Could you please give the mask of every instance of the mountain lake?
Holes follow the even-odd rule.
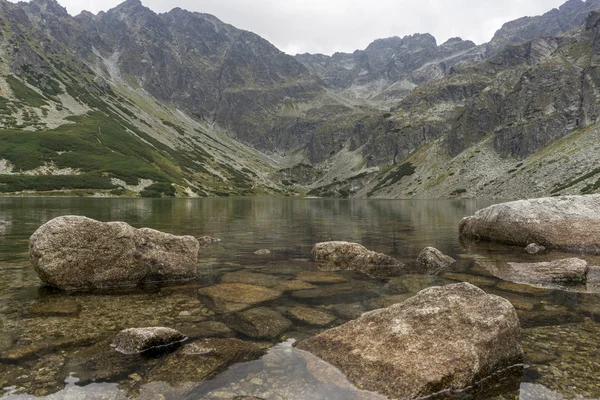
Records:
[[[512,261],[540,261],[574,256],[551,252],[543,255],[528,255],[522,248],[484,243],[461,243],[457,232],[460,219],[498,201],[470,200],[369,200],[266,198],[164,199],[48,198],[0,198],[0,349],[0,399],[247,399],[384,399],[379,395],[355,389],[337,370],[293,347],[293,343],[355,318],[364,312],[400,302],[426,287],[466,281],[509,300],[517,310],[521,323],[526,366],[516,379],[482,382],[480,390],[456,394],[447,398],[508,399],[600,399],[600,287],[546,288],[503,282],[487,270],[489,263]],[[201,249],[196,281],[186,283],[96,292],[62,292],[42,285],[29,262],[28,238],[40,225],[60,215],[82,215],[102,221],[124,221],[135,227],[148,227],[177,235],[212,236],[222,240]],[[226,276],[248,276],[252,284],[274,287],[310,284],[311,296],[295,296],[295,291],[283,291],[281,296],[259,306],[278,311],[294,323],[274,340],[253,339],[228,328],[228,312],[212,308],[198,293],[198,289],[217,284]],[[200,373],[193,363],[174,360],[168,351],[129,356],[116,352],[110,345],[116,334],[124,328],[162,326],[178,329],[194,342],[209,338],[235,338],[254,343],[265,354],[246,361],[224,355],[207,359],[211,371]],[[354,271],[341,271],[302,281],[301,276],[320,275],[316,264],[310,258],[314,243],[331,240],[352,241],[399,259],[409,266],[401,276],[375,280]],[[416,263],[417,256],[426,246],[433,246],[459,261],[437,275],[426,275]],[[290,317],[289,310],[299,306],[312,308],[331,316],[333,321],[322,327],[303,324]],[[599,257],[576,255],[594,265],[600,265]],[[268,248],[270,255],[255,255],[255,251]]]

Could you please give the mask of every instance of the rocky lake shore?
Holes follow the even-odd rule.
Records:
[[[239,399],[339,399],[411,399],[430,395],[504,399],[568,392],[567,386],[576,384],[579,396],[600,396],[600,392],[591,378],[600,365],[593,352],[595,335],[600,332],[597,320],[600,279],[595,254],[564,253],[558,242],[531,237],[548,249],[531,255],[525,249],[529,239],[509,248],[471,227],[466,235],[463,220],[460,224],[464,242],[463,253],[451,257],[432,247],[423,248],[412,260],[375,251],[355,242],[335,241],[313,243],[311,259],[289,259],[274,248],[267,252],[247,252],[243,264],[215,260],[223,250],[222,242],[189,236],[176,236],[149,229],[136,229],[125,223],[105,223],[74,216],[53,218],[34,232],[29,241],[31,261],[44,286],[32,281],[31,288],[39,293],[26,301],[5,295],[0,343],[0,382],[7,398],[21,399],[24,394],[65,396],[81,391],[80,398],[108,397]],[[485,208],[474,216],[496,216],[483,229],[494,224],[520,232],[527,227],[511,220],[515,215],[526,214],[530,225],[555,223],[549,217],[535,218],[541,210],[570,205],[565,214],[551,213],[562,227],[571,226],[568,237],[578,236],[576,229],[588,229],[585,223],[565,224],[562,220],[585,221],[588,208],[578,215],[579,203],[594,206],[596,195],[583,198],[556,198],[517,203],[519,212],[493,213]],[[516,207],[513,202],[491,207],[504,210]],[[569,370],[571,374],[558,378],[556,368]],[[592,350],[587,359],[580,353],[583,347]],[[482,256],[501,250],[497,257]]]

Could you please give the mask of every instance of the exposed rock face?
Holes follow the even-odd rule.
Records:
[[[427,396],[448,389],[459,389],[467,387],[491,374],[521,362],[523,354],[520,342],[520,325],[515,309],[507,300],[491,295],[467,283],[429,288],[400,304],[384,309],[363,314],[360,318],[299,343],[298,348],[307,350],[337,367],[359,388],[378,392],[397,399],[410,399]]]
[[[186,336],[174,329],[162,327],[149,327],[147,328],[132,328],[124,330],[117,334],[114,340],[113,346],[118,351],[125,354],[134,354],[149,350],[156,347],[165,346],[181,342],[186,339]]]
[[[440,251],[432,247],[427,247],[420,253],[418,257],[417,262],[427,268],[428,271],[439,271],[447,268],[457,260],[444,254]]]
[[[528,41],[543,36],[558,35],[566,32],[583,23],[591,11],[600,8],[600,1],[596,0],[569,0],[565,4],[542,15],[534,17],[524,17],[504,24],[501,29],[497,31],[491,41],[486,46],[487,55],[492,55],[504,48],[509,44],[516,44]]]
[[[199,247],[198,241],[190,236],[176,236],[146,228],[136,229],[123,222],[113,222],[105,223],[78,216],[64,216],[53,219],[42,226],[31,236],[29,245],[30,257],[33,266],[41,280],[47,284],[65,290],[134,286],[145,283],[190,280],[195,278]]]
[[[311,251],[314,258],[319,264],[320,269],[331,271],[346,269],[360,271],[370,276],[379,277],[392,274],[404,265],[397,260],[384,254],[371,251],[359,244],[339,241],[325,242],[316,244]]]
[[[576,258],[565,259],[550,262],[532,263],[508,263],[486,264],[494,275],[500,278],[508,281],[539,284],[567,284],[586,283],[588,271],[588,266],[586,261]]]
[[[508,244],[525,246],[533,242],[549,248],[596,254],[600,253],[600,194],[590,196],[567,196],[556,198],[546,198],[518,201],[495,205],[479,211],[473,216],[465,218],[460,222],[459,230],[461,235],[468,238],[494,241]]]

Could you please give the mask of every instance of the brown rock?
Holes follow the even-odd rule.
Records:
[[[459,229],[461,236],[478,240],[489,240],[508,244],[524,246],[534,243],[550,248],[598,254],[600,250],[600,195],[570,196],[524,200],[495,205],[478,211],[474,216],[465,218],[460,222]]]
[[[226,338],[230,337],[235,336],[234,332],[225,324],[223,322],[213,321],[207,321],[194,324],[190,324],[177,328],[187,336],[193,339],[204,338]]]
[[[423,249],[417,258],[417,262],[423,266],[429,271],[433,273],[447,268],[452,264],[456,262],[456,260],[444,254],[440,251],[432,247],[428,247]]]
[[[542,295],[547,293],[547,289],[537,287],[525,284],[516,283],[512,282],[499,282],[496,287],[501,290],[509,292],[521,294],[536,295]]]
[[[600,284],[600,266],[588,266],[587,279],[587,283],[594,284]]]
[[[520,342],[520,327],[516,311],[509,302],[497,296],[487,294],[469,283],[462,283],[443,287],[429,288],[400,304],[363,314],[360,318],[299,343],[298,348],[307,350],[342,370],[352,383],[361,389],[376,391],[396,399],[410,399],[427,396],[448,389],[460,389],[465,388],[492,374],[522,361],[523,354]]]
[[[292,292],[291,295],[294,298],[305,302],[318,304],[327,303],[339,303],[349,301],[349,300],[354,302],[367,300],[379,296],[375,291],[376,287],[368,283],[343,283],[341,284],[330,285],[310,290],[305,290]]]
[[[182,346],[179,350],[169,356],[161,363],[152,369],[145,377],[145,382],[165,382],[174,385],[190,382],[196,383],[203,380],[211,379],[235,363],[247,362],[261,357],[265,352],[256,345],[236,339],[203,339]]]
[[[383,277],[392,275],[405,265],[397,260],[389,256],[369,250],[360,244],[347,242],[334,241],[330,242],[317,243],[312,250],[312,256],[319,264],[319,268],[327,271],[346,270],[356,270],[364,273],[372,277]]]
[[[316,326],[325,326],[329,325],[336,320],[336,317],[329,314],[328,313],[311,308],[307,307],[300,306],[289,309],[288,312],[293,319],[300,322],[304,324]]]
[[[396,304],[401,303],[414,296],[414,293],[407,293],[403,294],[390,296],[384,296],[367,301],[365,304],[370,310],[385,308],[389,307]]]
[[[226,321],[229,327],[247,336],[257,339],[273,339],[278,337],[292,326],[291,322],[278,312],[271,309],[262,307],[263,308],[256,308],[246,311],[232,314],[227,316]]]
[[[487,278],[479,276],[466,274],[452,273],[444,273],[444,278],[454,281],[467,282],[479,287],[493,286],[497,283],[494,280]]]
[[[199,242],[191,236],[176,236],[146,228],[136,229],[123,222],[113,222],[105,223],[79,216],[62,216],[54,219],[41,226],[31,237],[29,243],[30,259],[37,274],[44,283],[65,290],[76,290],[98,288],[135,286],[143,283],[188,280],[194,279],[196,275],[196,265],[198,258]]]
[[[198,239],[201,246],[206,246],[212,244],[217,243],[221,241],[221,239],[212,237],[210,236],[203,236]]]
[[[586,283],[588,269],[586,261],[575,258],[547,262],[535,263],[505,263],[499,262],[482,264],[495,276],[499,278],[507,281],[536,284],[561,284]]]
[[[125,354],[135,354],[143,352],[156,347],[165,346],[181,342],[185,340],[186,336],[174,329],[162,327],[149,327],[145,328],[134,328],[126,329],[117,334],[112,345],[118,351]]]
[[[258,304],[274,300],[282,296],[282,292],[260,286],[238,283],[224,283],[203,288],[198,290],[199,295],[206,299],[210,306],[218,312],[232,312],[244,310]]]
[[[527,253],[532,255],[540,253],[546,251],[546,248],[537,244],[533,243],[530,243],[525,249],[525,250]]]
[[[280,290],[284,292],[304,290],[314,289],[318,287],[310,283],[299,280],[287,280],[282,282],[277,286],[275,288],[276,290]]]
[[[241,283],[254,285],[272,288],[278,285],[282,282],[282,279],[271,275],[249,272],[250,271],[238,271],[224,274],[220,281],[223,283]]]
[[[77,316],[81,310],[81,306],[77,301],[69,299],[51,299],[53,300],[35,302],[29,309],[29,314],[32,316],[55,317],[68,317]]]
[[[346,278],[341,275],[337,274],[333,272],[317,271],[299,271],[296,275],[296,279],[305,282],[316,284],[329,284],[345,282]]]

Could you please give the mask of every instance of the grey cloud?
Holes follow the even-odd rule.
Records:
[[[505,22],[524,16],[541,14],[561,5],[566,0],[508,0],[492,1],[470,0],[254,0],[142,0],[143,4],[157,12],[166,12],[175,7],[212,14],[224,21],[237,27],[255,32],[289,54],[308,52],[330,54],[337,51],[351,52],[365,47],[374,39],[395,36],[403,36],[415,33],[431,33],[437,38],[439,43],[456,36],[482,43],[490,40],[495,31]],[[95,12],[115,7],[121,0],[58,0],[73,15],[84,9]]]

